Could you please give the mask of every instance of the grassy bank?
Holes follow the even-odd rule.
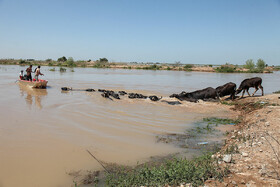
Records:
[[[211,178],[217,180],[222,180],[224,176],[228,175],[228,168],[220,168],[215,159],[211,157],[211,152],[202,156],[196,158],[192,160],[174,158],[159,165],[147,165],[139,166],[131,170],[122,168],[119,168],[106,175],[106,184],[109,186],[152,186],[177,185],[190,183],[194,186],[198,186],[203,184],[207,179]]]

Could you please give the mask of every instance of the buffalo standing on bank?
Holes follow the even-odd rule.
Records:
[[[259,77],[253,77],[255,78],[246,79],[242,81],[239,87],[236,91],[236,95],[240,93],[243,89],[243,92],[241,97],[243,97],[246,90],[246,92],[247,92],[249,96],[251,96],[248,91],[250,87],[254,87],[255,88],[255,92],[251,95],[254,96],[254,95],[258,90],[260,88],[262,92],[262,96],[264,95],[263,88],[261,84],[262,84],[262,79]]]

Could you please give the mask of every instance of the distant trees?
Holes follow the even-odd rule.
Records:
[[[245,64],[244,66],[247,70],[248,68],[250,72],[255,73],[262,73],[267,65],[263,59],[258,59],[256,65],[252,59],[248,59]]]
[[[59,60],[56,61],[61,62],[66,62],[67,60],[68,59],[64,56],[57,59]]]
[[[108,59],[106,58],[100,58],[99,61],[102,62],[106,62],[104,63],[108,62]]]

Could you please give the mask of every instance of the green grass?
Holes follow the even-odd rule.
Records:
[[[109,186],[161,186],[170,185],[175,186],[179,185],[183,183],[190,183],[194,186],[199,186],[203,184],[207,179],[211,178],[222,181],[223,177],[228,175],[229,171],[227,168],[223,169],[219,167],[216,160],[210,157],[213,155],[209,153],[191,160],[174,158],[159,165],[153,166],[146,165],[129,170],[125,170],[124,168],[117,170],[111,173],[106,175],[106,184]]]
[[[237,104],[234,102],[221,101],[221,104],[232,106]]]
[[[220,118],[212,117],[210,118],[203,118],[203,121],[208,123],[209,124],[217,124],[215,125],[222,124],[236,124],[240,123],[240,121],[238,118],[237,120],[225,118]]]
[[[50,71],[56,71],[56,69],[55,68],[51,68],[51,69],[48,70]]]

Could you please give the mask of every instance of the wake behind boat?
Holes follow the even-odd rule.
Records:
[[[46,80],[38,79],[38,81],[31,81],[23,80],[19,79],[18,82],[23,85],[29,86],[33,88],[37,88],[42,89],[46,88],[48,81]]]

